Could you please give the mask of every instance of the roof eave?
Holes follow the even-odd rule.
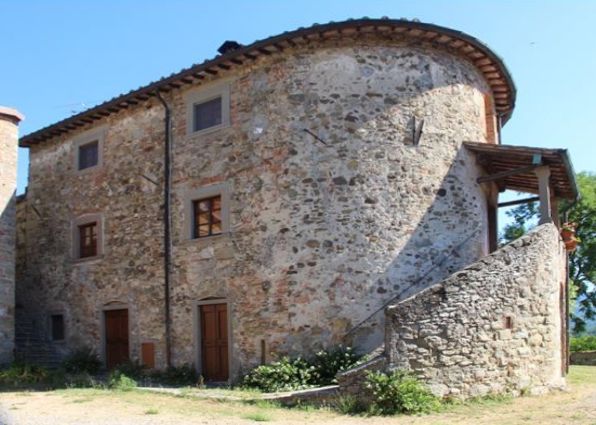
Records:
[[[353,28],[360,32],[360,28],[371,27],[375,31],[384,32],[388,27],[390,31],[404,33],[418,31],[424,35],[408,34],[413,38],[419,37],[425,40],[424,33],[441,35],[435,39],[448,38],[444,43],[455,49],[451,44],[463,42],[465,47],[470,46],[489,59],[491,65],[496,67],[506,86],[505,99],[506,108],[501,114],[504,123],[509,119],[515,105],[516,89],[513,80],[502,59],[487,46],[476,38],[462,32],[432,24],[403,20],[377,19],[359,19],[333,23],[302,28],[257,41],[251,44],[197,64],[144,86],[121,95],[96,106],[22,137],[19,142],[19,146],[28,147],[83,126],[135,104],[150,99],[158,91],[166,92],[185,84],[190,84],[188,80],[201,80],[198,74],[208,72],[212,68],[223,67],[225,62],[232,63],[240,58],[244,60],[254,59],[258,56],[272,54],[280,43],[292,43],[294,39],[302,39],[308,42],[309,36],[316,35],[340,34],[344,30]],[[481,70],[492,90],[496,90],[487,73]],[[501,82],[501,77],[492,80]],[[219,71],[212,70],[216,75]],[[429,42],[437,42],[433,39]]]

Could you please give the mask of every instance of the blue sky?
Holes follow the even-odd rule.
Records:
[[[283,1],[263,0],[241,1],[222,0],[214,2],[201,1],[105,0],[92,2],[83,0],[19,1],[0,0],[2,63],[0,67],[0,105],[15,107],[27,116],[21,127],[21,134],[26,134],[114,96],[213,56],[224,40],[236,40],[244,44],[302,26],[365,16],[418,19],[464,31],[482,40],[504,59],[517,85],[518,93],[516,110],[503,132],[503,142],[509,144],[564,148],[569,149],[576,171],[595,171],[592,122],[596,119],[596,53],[596,31],[592,30],[596,9],[596,1],[482,1],[444,0],[428,1],[322,0]],[[18,192],[22,192],[26,186],[27,150],[20,149]]]

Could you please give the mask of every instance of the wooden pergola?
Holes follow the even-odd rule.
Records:
[[[487,172],[487,176],[482,176],[477,179],[477,183],[495,183],[501,192],[507,189],[539,195],[530,198],[499,204],[499,207],[515,205],[540,200],[540,223],[553,222],[558,225],[557,204],[558,199],[574,201],[578,199],[579,194],[572,165],[567,150],[563,149],[553,149],[506,145],[499,145],[471,142],[465,142],[464,146],[470,151],[474,153],[479,163]]]

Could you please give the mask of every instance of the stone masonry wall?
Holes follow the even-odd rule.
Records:
[[[461,142],[486,140],[484,92],[489,88],[473,64],[451,52],[425,45],[361,36],[288,49],[212,80],[214,85],[226,80],[230,88],[230,126],[206,133],[187,135],[186,96],[190,90],[210,89],[209,83],[165,94],[173,115],[173,242],[172,315],[173,363],[197,363],[196,301],[221,297],[229,303],[232,325],[232,375],[256,364],[261,360],[261,341],[265,341],[267,359],[280,354],[307,354],[320,347],[346,342],[365,351],[383,343],[383,305],[395,297],[409,296],[483,256],[487,252],[486,193],[475,181],[482,172]],[[17,296],[29,315],[42,318],[51,311],[63,311],[66,319],[66,346],[91,345],[101,351],[101,311],[112,302],[129,306],[131,356],[137,359],[141,342],[155,341],[158,367],[164,366],[162,203],[163,108],[156,100],[103,119],[97,126],[106,126],[103,166],[85,174],[73,170],[75,132],[31,148],[30,178],[26,212],[21,225],[26,227],[26,265],[22,265]],[[221,236],[193,240],[185,229],[187,193],[216,184],[228,186],[230,230]],[[92,212],[104,214],[104,256],[93,261],[73,261],[71,254],[71,222],[79,215]],[[417,147],[412,140],[412,119],[425,120],[423,134]],[[364,324],[346,340],[345,334],[364,319]],[[313,131],[324,144],[303,130]]]
[[[0,366],[13,361],[15,319],[14,321],[15,303],[15,201],[18,139],[18,124],[22,117],[19,113],[11,109],[0,107]]]
[[[555,225],[544,224],[515,241],[432,287],[387,309],[386,336],[386,351],[391,368],[411,369],[428,383],[436,395],[466,397],[507,392],[518,394],[523,391],[539,393],[553,387],[563,386],[561,321],[565,276],[565,252]]]

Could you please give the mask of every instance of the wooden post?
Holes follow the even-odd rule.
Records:
[[[552,222],[551,213],[551,207],[550,202],[551,198],[550,189],[550,168],[547,166],[542,166],[535,169],[534,172],[538,179],[539,190],[540,206],[540,217],[539,224],[542,224]]]

